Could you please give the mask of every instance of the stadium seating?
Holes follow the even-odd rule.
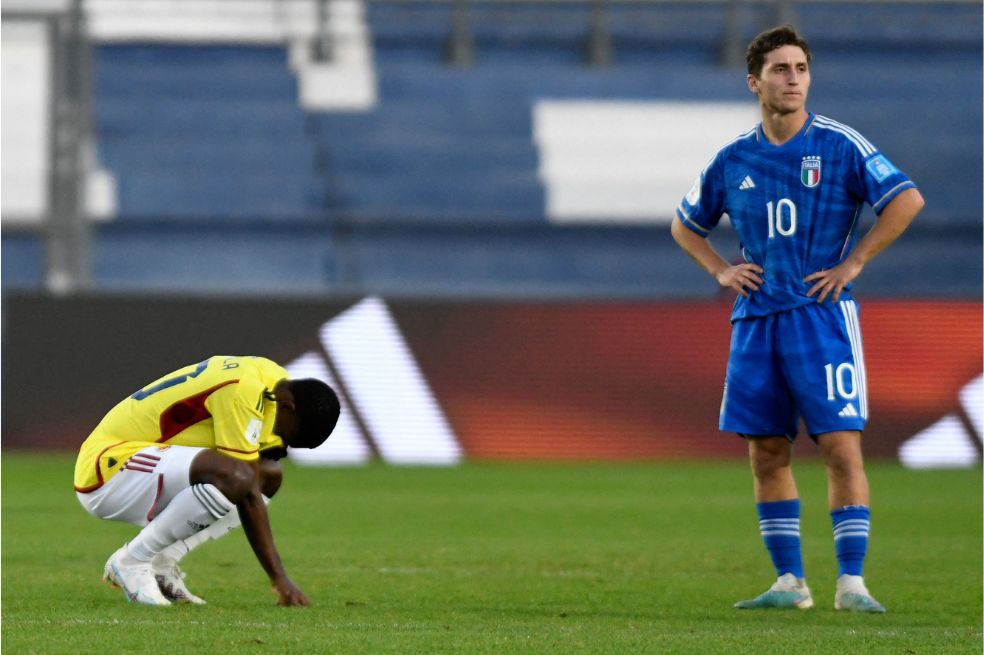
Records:
[[[721,66],[724,12],[715,3],[615,4],[607,12],[614,59],[610,67],[586,65],[587,4],[475,5],[469,12],[475,63],[466,68],[446,63],[449,6],[375,2],[368,9],[379,103],[369,111],[306,113],[297,105],[297,81],[288,66],[287,48],[275,45],[106,44],[98,47],[94,107],[101,163],[117,177],[118,218],[97,228],[94,249],[96,283],[100,288],[247,292],[287,285],[299,292],[341,291],[450,295],[673,296],[714,292],[697,276],[672,273],[683,260],[661,228],[550,226],[532,131],[533,105],[539,99],[750,101],[740,68]],[[946,253],[972,268],[943,282],[944,295],[980,295],[981,7],[970,4],[897,6],[887,13],[882,5],[801,3],[795,8],[820,57],[815,66],[811,108],[857,127],[918,182],[929,202],[918,229],[952,231],[949,243],[934,236],[922,252]],[[38,286],[30,263],[41,249],[4,236],[4,289]],[[743,40],[772,18],[763,4],[745,7]],[[898,268],[887,264],[868,288],[890,296],[897,287]],[[952,244],[969,241],[972,245],[956,254]],[[891,99],[891,111],[879,102],[879,93]]]
[[[113,45],[97,50],[95,95],[96,123],[101,155],[106,165],[118,173],[120,220],[195,218],[206,220],[260,217],[273,220],[286,216],[304,216],[321,210],[323,182],[318,179],[314,149],[305,132],[305,114],[296,104],[295,79],[287,67],[284,47]]]

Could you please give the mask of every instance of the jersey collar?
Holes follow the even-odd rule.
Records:
[[[786,142],[780,145],[775,145],[769,142],[765,136],[762,123],[760,121],[756,127],[756,140],[762,148],[768,149],[773,151],[780,150],[791,146],[797,143],[806,136],[812,127],[816,117],[816,113],[810,112],[807,119],[799,132]]]

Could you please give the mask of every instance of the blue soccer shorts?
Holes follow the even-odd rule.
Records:
[[[851,299],[837,302],[812,303],[789,311],[758,318],[740,320],[733,323],[730,353],[720,417],[720,429],[748,436],[786,436],[791,440],[795,440],[801,417],[811,437],[832,431],[863,430],[868,414],[865,370],[857,303]]]

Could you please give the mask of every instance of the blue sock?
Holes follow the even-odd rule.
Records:
[[[835,548],[839,569],[838,575],[852,575],[861,576],[868,543],[870,526],[870,508],[862,505],[852,505],[831,511]]]
[[[778,577],[790,572],[798,578],[804,578],[801,550],[800,527],[800,503],[799,499],[757,503],[760,531],[766,547],[770,553]]]

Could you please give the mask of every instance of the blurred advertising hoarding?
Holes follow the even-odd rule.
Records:
[[[340,390],[346,410],[336,432],[321,449],[297,458],[300,463],[353,464],[379,459],[396,464],[451,464],[464,460],[606,460],[745,457],[742,440],[716,430],[730,331],[727,302],[546,302],[389,300],[369,297],[325,301],[167,298],[9,296],[4,303],[2,444],[5,449],[75,448],[111,406],[162,373],[213,354],[255,354],[275,358],[296,377],[321,377]],[[868,457],[899,458],[908,466],[973,466],[980,462],[984,385],[982,381],[982,303],[947,301],[862,301],[870,416],[863,443]],[[798,443],[797,456],[815,456],[815,446],[805,437]]]

